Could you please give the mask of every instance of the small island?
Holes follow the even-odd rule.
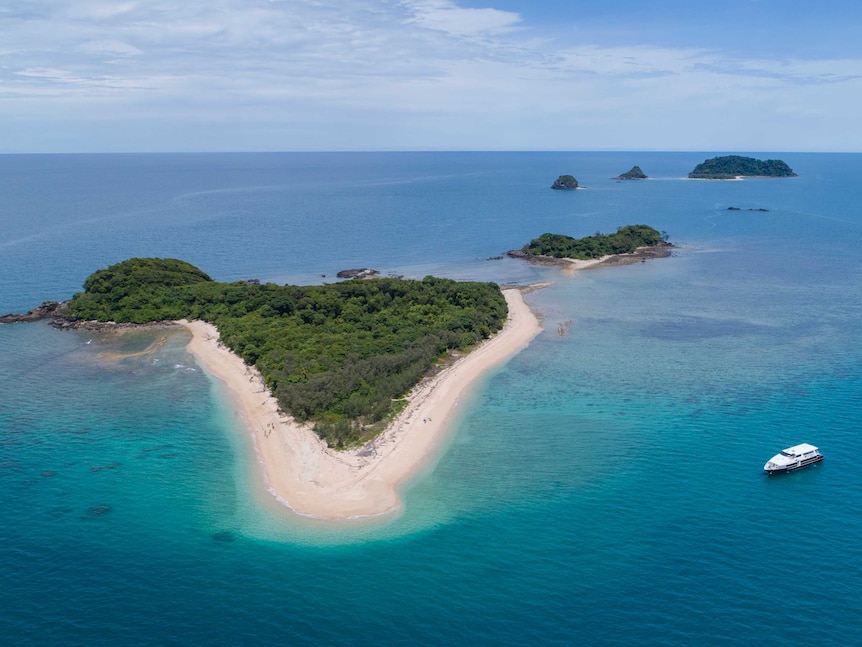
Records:
[[[437,453],[461,398],[485,373],[522,349],[542,329],[516,287],[502,288],[491,282],[460,282],[428,276],[421,280],[369,278],[315,286],[276,285],[255,280],[218,283],[196,267],[178,259],[134,258],[95,272],[84,282],[84,291],[60,305],[50,301],[25,315],[13,315],[7,323],[53,318],[55,326],[107,334],[106,341],[144,326],[160,330],[183,327],[191,334],[187,347],[206,374],[223,384],[259,458],[261,485],[282,504],[297,513],[323,519],[351,519],[392,513],[402,507],[398,489]],[[128,361],[160,350],[164,336],[141,353],[99,353],[100,361]]]
[[[463,352],[500,330],[506,320],[507,304],[497,285],[427,277],[420,281],[389,278],[363,278],[319,286],[284,286],[254,282],[218,283],[194,266],[176,259],[134,258],[93,273],[84,283],[85,291],[73,296],[68,311],[79,320],[143,323],[194,318],[214,324],[223,343],[258,370],[282,409],[302,422],[308,422],[331,447],[345,448],[373,438],[397,410],[399,401],[424,375],[453,352]]]
[[[566,235],[546,233],[532,240],[519,251],[528,256],[543,256],[555,258],[566,258],[584,260],[593,260],[612,255],[627,254],[635,252],[638,248],[668,246],[666,235],[647,225],[630,225],[618,228],[616,233],[604,235],[600,233],[577,239]]]
[[[579,188],[578,180],[571,175],[560,175],[551,186],[552,189],[559,190],[575,190]]]
[[[622,174],[610,179],[617,180],[638,180],[647,179],[648,177],[641,169],[639,166],[635,165],[632,169]]]
[[[750,177],[796,177],[797,175],[786,163],[780,160],[759,160],[749,157],[733,155],[711,158],[696,166],[693,171],[688,174],[689,179],[732,179]]]

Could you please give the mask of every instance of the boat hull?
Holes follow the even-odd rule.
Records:
[[[818,454],[818,455],[786,465],[781,466],[765,467],[764,470],[770,475],[778,473],[784,473],[793,471],[822,461],[824,457]]]

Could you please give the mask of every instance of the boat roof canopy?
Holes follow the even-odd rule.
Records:
[[[790,447],[783,451],[794,454],[801,454],[813,451],[817,451],[819,448],[807,443],[803,443],[798,445]]]

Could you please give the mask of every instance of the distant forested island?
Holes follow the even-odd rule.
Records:
[[[641,169],[639,166],[635,165],[628,171],[611,179],[618,180],[634,180],[647,179],[648,177]]]
[[[421,280],[378,278],[304,287],[249,281],[218,283],[193,265],[177,259],[133,258],[93,273],[84,283],[84,292],[75,294],[68,307],[74,317],[83,320],[143,323],[179,319],[199,319],[215,324],[225,345],[259,370],[281,408],[302,422],[308,421],[330,446],[345,447],[374,436],[403,405],[402,397],[451,351],[468,349],[502,328],[509,310],[497,283],[459,282],[429,276]]]
[[[703,179],[732,179],[738,177],[796,177],[796,173],[784,162],[780,160],[759,160],[749,157],[733,155],[711,158],[696,166],[693,171],[688,174],[688,178]]]
[[[596,234],[582,238],[575,238],[561,234],[546,233],[532,240],[514,255],[523,256],[544,256],[556,258],[567,258],[585,260],[595,259],[610,255],[629,254],[642,247],[669,246],[666,235],[647,225],[629,225],[619,228],[614,234]]]
[[[570,175],[560,175],[551,186],[552,189],[559,190],[576,190],[579,186],[577,179]]]

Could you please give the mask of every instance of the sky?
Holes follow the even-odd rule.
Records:
[[[818,151],[862,152],[862,3],[857,0],[725,0],[721,2],[600,0],[6,0],[0,6],[0,153],[41,152],[463,150],[679,150],[727,152]]]

